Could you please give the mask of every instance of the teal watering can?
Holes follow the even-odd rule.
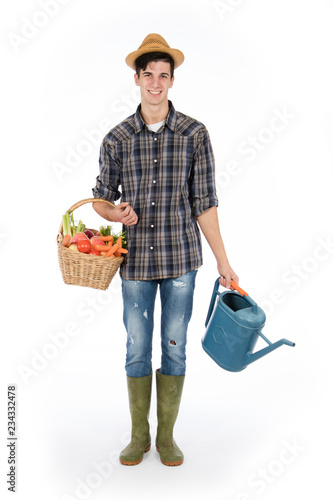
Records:
[[[285,339],[272,343],[261,333],[261,329],[265,326],[266,317],[264,312],[248,294],[232,280],[232,288],[238,291],[226,291],[222,293],[218,292],[220,278],[217,278],[215,284],[206,320],[205,324],[206,330],[205,334],[202,340],[202,346],[206,353],[221,367],[229,371],[236,372],[243,370],[248,365],[259,359],[284,344],[290,346],[295,346],[295,343]],[[256,352],[253,352],[259,336],[269,345]]]

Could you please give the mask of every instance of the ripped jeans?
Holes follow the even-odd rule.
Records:
[[[193,299],[197,269],[176,278],[169,278],[145,281],[138,281],[121,279],[124,311],[123,316],[124,324],[127,332],[126,355],[126,362],[125,366],[126,374],[131,377],[142,377],[152,374],[152,345],[154,321],[154,312],[155,300],[158,286],[160,287],[161,309],[161,346],[162,350],[161,363],[161,373],[165,375],[184,375],[186,370],[186,353],[187,329],[192,313]]]

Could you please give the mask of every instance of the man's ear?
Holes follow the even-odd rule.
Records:
[[[169,88],[172,88],[174,82],[175,76],[173,76],[170,82]]]
[[[138,75],[137,74],[136,72],[134,75],[135,84],[138,86],[140,86],[139,79]]]

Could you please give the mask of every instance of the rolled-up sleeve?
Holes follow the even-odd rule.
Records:
[[[121,197],[121,192],[119,191],[120,179],[120,171],[119,164],[120,166],[119,158],[117,157],[115,145],[106,137],[101,144],[99,160],[99,166],[100,172],[96,179],[96,185],[92,190],[94,198],[104,198],[114,203],[117,200]]]
[[[204,130],[199,133],[198,132],[197,143],[194,153],[191,189],[191,194],[193,215],[197,217],[199,216],[213,206],[218,206],[218,199],[216,191],[215,178],[215,160],[208,132],[205,128]]]

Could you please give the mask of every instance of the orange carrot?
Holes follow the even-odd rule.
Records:
[[[123,254],[127,254],[128,252],[128,250],[126,249],[120,248],[114,253],[115,257],[119,257]]]
[[[108,247],[105,245],[98,245],[92,244],[92,246],[91,244],[92,248],[101,252],[104,251],[106,251]]]
[[[115,253],[118,249],[119,247],[118,243],[116,243],[107,251],[106,256],[109,257]]]
[[[117,240],[117,242],[119,246],[119,248],[122,248],[122,239],[120,235]]]
[[[66,234],[63,239],[62,244],[63,246],[68,247],[70,246],[71,238],[72,237],[68,234]]]
[[[99,239],[101,239],[103,241],[108,242],[112,242],[113,244],[113,239],[114,239],[112,235],[108,235],[110,236],[100,236]]]

